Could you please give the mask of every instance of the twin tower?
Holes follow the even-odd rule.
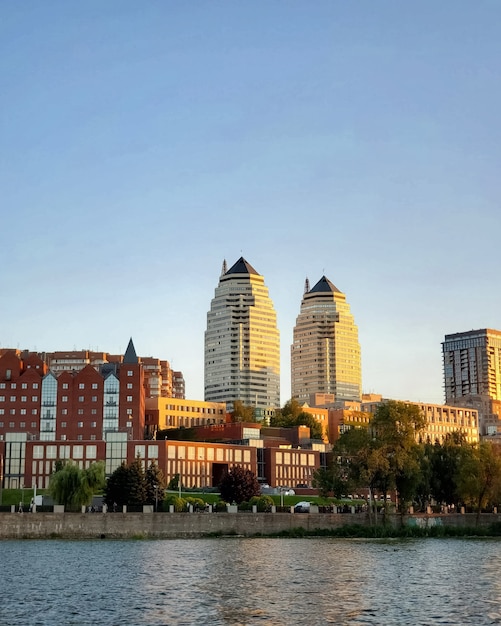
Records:
[[[205,401],[234,403],[238,399],[245,405],[263,409],[280,407],[280,343],[275,310],[263,277],[242,257],[228,270],[225,263],[207,317],[207,328],[205,335]],[[299,313],[294,329],[291,350],[291,395],[301,403],[310,401],[310,396],[315,393],[334,394],[336,401],[356,401],[361,399],[361,353],[358,338],[358,331],[345,296],[324,275],[311,290],[307,279]]]

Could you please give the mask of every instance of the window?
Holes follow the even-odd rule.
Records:
[[[133,371],[129,370],[127,372],[127,376],[133,376]]]
[[[127,408],[127,415],[132,415],[132,410],[131,408]]]
[[[63,421],[62,423],[61,421],[61,428],[66,428],[67,426],[67,422]]]
[[[0,421],[0,428],[3,428],[4,426],[4,422],[2,421]]]
[[[27,402],[27,396],[21,396],[21,402]]]
[[[97,396],[92,396],[92,402],[97,402]]]
[[[39,386],[38,383],[33,383],[32,388],[34,389],[38,389]]]
[[[23,389],[27,389],[27,383],[22,383],[21,388]]]
[[[24,429],[26,427],[26,423],[24,422],[20,422],[20,428]]]
[[[133,388],[133,384],[132,383],[128,383],[127,385],[127,389],[131,389]]]
[[[95,409],[91,409],[91,413],[92,415],[96,415],[97,414],[97,410]]]
[[[31,428],[36,428],[37,426],[37,422],[31,422]]]
[[[73,446],[73,458],[76,459],[82,459],[83,457],[83,446],[79,445],[75,445],[77,446]]]
[[[16,389],[17,386],[16,383],[11,383],[11,389]],[[10,371],[9,369],[8,371]]]
[[[83,415],[84,414],[84,410],[82,409],[78,409],[78,413],[79,415]]]
[[[132,426],[132,422],[130,421],[129,420],[126,424],[128,428],[131,428]]]
[[[16,413],[15,409],[11,409],[10,412],[11,415],[15,415]]]
[[[62,436],[61,434],[60,440],[65,441],[66,441],[66,436],[64,433]]]
[[[32,396],[32,402],[37,402],[38,400],[38,396]]]
[[[61,402],[68,402],[68,396],[62,396],[61,400],[63,401]]]
[[[133,398],[132,396],[127,396],[127,402],[132,402]]]
[[[68,389],[68,383],[63,383],[62,386],[63,389]]]
[[[66,409],[62,409],[61,413],[62,415],[66,415],[68,414],[68,410]]]
[[[5,400],[5,396],[0,396],[0,402],[4,402]]]
[[[84,396],[79,396],[78,399],[79,402],[84,402]]]
[[[82,423],[81,421],[77,423],[77,427],[79,428],[83,428],[83,421]]]
[[[0,408],[0,415],[4,415],[4,411],[6,411],[2,408],[1,410]]]
[[[85,389],[85,385],[84,383],[80,383],[79,385],[79,389]]]
[[[21,415],[26,415],[26,409],[21,409],[20,412]]]
[[[90,435],[90,440],[95,441],[96,439],[96,435]]]
[[[38,409],[34,408],[31,413],[33,414],[31,415],[37,415],[37,410]]]
[[[9,422],[9,428],[14,428],[15,424],[14,422]]]
[[[96,422],[91,422],[91,426],[92,428],[96,428],[96,424],[97,426]]]
[[[98,389],[98,384],[96,383],[92,383],[92,389]]]
[[[89,459],[96,459],[97,457],[97,446],[95,445],[90,445],[86,446],[86,458]]]
[[[16,396],[10,396],[10,400],[11,402],[15,402],[16,400]]]
[[[78,441],[82,441],[83,440],[83,436],[81,435],[77,435],[77,439]]]
[[[6,388],[6,384],[4,383],[0,383],[0,389],[4,389]]]

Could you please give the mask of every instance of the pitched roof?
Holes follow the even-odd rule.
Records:
[[[131,338],[128,344],[126,351],[124,355],[123,362],[125,364],[136,364],[138,363],[138,359],[133,342]]]
[[[241,274],[252,274],[259,275],[257,271],[241,256],[236,263],[228,270],[225,275],[238,273]]]
[[[324,276],[322,277],[316,284],[308,293],[320,292],[336,292],[341,293],[339,289],[330,281]]]

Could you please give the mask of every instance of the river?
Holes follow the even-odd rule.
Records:
[[[292,624],[389,625],[468,625],[501,624],[501,541],[490,539],[444,539],[390,540],[218,538],[189,540],[95,541],[0,541],[0,626],[29,625],[58,626],[95,624],[112,625],[286,625]]]

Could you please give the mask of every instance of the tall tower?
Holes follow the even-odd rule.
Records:
[[[359,401],[361,397],[361,353],[358,337],[358,330],[345,297],[324,275],[311,290],[307,280],[299,314],[293,332],[293,343],[291,347],[291,386],[292,396],[302,402],[309,402],[311,395],[315,393],[335,394],[335,401]]]
[[[495,434],[501,425],[501,331],[489,329],[481,329],[446,335],[442,346],[444,373],[445,403],[463,407],[470,406],[479,410],[479,430],[481,435]]]
[[[280,407],[280,360],[279,337],[275,310],[263,278],[242,256],[228,271],[225,264],[207,316],[207,329],[205,333],[205,400],[232,404],[237,399],[246,405],[264,409]]]

